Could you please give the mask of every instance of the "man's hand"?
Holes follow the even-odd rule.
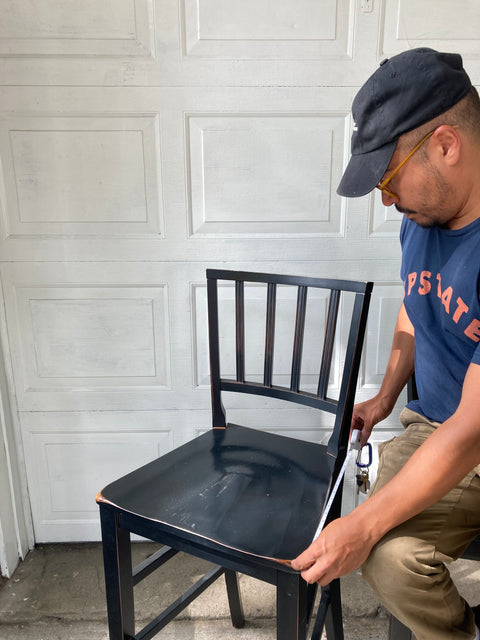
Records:
[[[360,432],[360,441],[363,446],[369,439],[374,426],[386,418],[391,412],[391,407],[386,404],[379,396],[375,397],[364,402],[355,405],[353,411],[351,427],[351,431],[357,428]]]
[[[329,584],[333,579],[346,575],[361,566],[367,558],[376,540],[370,539],[365,527],[363,527],[361,518],[348,515],[332,522],[323,530],[315,541],[301,554],[292,563],[292,568],[301,572],[302,577],[310,584],[317,583],[322,586]]]

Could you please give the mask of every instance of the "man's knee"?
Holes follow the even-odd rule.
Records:
[[[374,546],[368,558],[362,567],[362,573],[363,577],[366,581],[377,593],[383,591],[382,585],[384,582],[390,586],[395,577],[402,572],[401,567],[401,562],[398,550],[398,545],[393,541],[383,540]]]
[[[473,637],[473,614],[459,594],[444,563],[438,558],[432,545],[420,539],[397,535],[393,532],[389,534],[374,547],[369,557],[362,568],[365,580],[373,588],[382,604],[420,638],[458,638]]]
[[[362,568],[363,577],[377,593],[395,593],[400,594],[418,586],[426,580],[427,576],[432,575],[432,565],[433,553],[419,540],[406,536],[394,536],[388,535],[376,545]]]

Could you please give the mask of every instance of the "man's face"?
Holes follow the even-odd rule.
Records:
[[[388,192],[382,192],[382,200],[385,206],[395,205],[396,210],[423,227],[432,227],[437,226],[448,227],[450,223],[456,216],[458,211],[456,194],[453,186],[449,184],[438,168],[431,162],[426,149],[410,159],[394,176],[388,183]],[[385,180],[408,153],[400,147],[395,152],[384,176]]]
[[[423,172],[425,178],[408,188],[407,187],[400,189],[401,196],[395,204],[396,210],[423,227],[447,227],[456,213],[454,206],[455,199],[453,189],[446,181],[437,169],[427,162],[417,173]]]

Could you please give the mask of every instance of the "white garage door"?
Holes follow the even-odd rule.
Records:
[[[0,143],[1,273],[3,301],[2,339],[14,422],[10,427],[25,502],[24,513],[31,513],[36,541],[96,540],[100,536],[94,495],[111,479],[186,441],[210,424],[205,325],[205,268],[220,267],[375,280],[375,286],[358,397],[367,398],[378,388],[385,367],[395,318],[402,296],[399,280],[398,213],[385,209],[375,195],[346,202],[334,193],[349,153],[351,102],[357,89],[383,58],[410,47],[423,45],[462,52],[474,82],[479,82],[478,43],[480,5],[466,0],[277,0],[0,0]],[[262,410],[261,426],[289,433],[295,423],[305,438],[324,437],[310,412]],[[380,440],[397,427],[395,415],[380,427],[374,439]]]

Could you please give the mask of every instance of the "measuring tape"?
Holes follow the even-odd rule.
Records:
[[[341,468],[322,515],[318,526],[312,541],[315,541],[324,527],[326,521],[332,505],[344,475],[353,451],[360,451],[362,447],[360,440],[360,430],[355,429],[352,433],[349,449],[347,453],[343,464]]]

